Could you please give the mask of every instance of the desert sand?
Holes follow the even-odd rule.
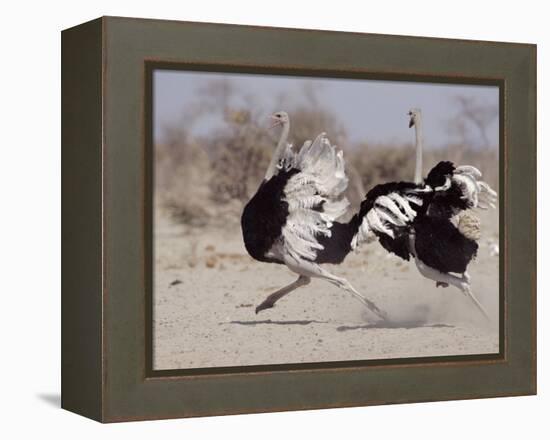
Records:
[[[499,261],[494,244],[498,243],[498,211],[481,212],[483,232],[477,259],[469,266],[473,291],[491,316],[491,322],[487,322],[465,296],[455,288],[436,288],[435,283],[420,276],[414,263],[387,254],[377,242],[370,243],[348,257],[342,265],[325,267],[339,276],[345,277],[361,292],[389,314],[390,321],[378,323],[353,296],[322,280],[316,280],[283,298],[274,308],[255,314],[255,308],[268,294],[293,281],[297,277],[284,266],[257,262],[250,258],[244,249],[238,224],[193,228],[177,223],[160,214],[155,218],[154,253],[153,361],[155,370],[172,369],[296,363],[496,353],[499,349],[498,318],[499,286]]]

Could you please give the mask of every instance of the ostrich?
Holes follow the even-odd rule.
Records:
[[[483,174],[473,166],[456,167],[450,162],[443,161],[437,164],[422,182],[422,124],[420,109],[412,109],[409,113],[410,118],[409,127],[415,126],[416,134],[416,162],[414,182],[393,182],[375,186],[367,195],[361,206],[360,215],[362,222],[358,232],[353,239],[352,248],[356,247],[372,233],[376,235],[381,245],[388,251],[408,261],[412,256],[421,275],[436,282],[436,286],[446,287],[452,285],[459,289],[468,296],[484,316],[489,319],[488,314],[472,292],[467,267],[477,253],[480,234],[480,221],[470,213],[475,208],[486,209],[495,206],[497,195],[488,184],[480,180]]]
[[[278,300],[296,289],[310,283],[311,278],[321,278],[352,294],[365,305],[377,318],[385,319],[387,315],[371,301],[360,294],[346,279],[333,275],[321,267],[322,263],[340,264],[351,249],[350,245],[352,237],[358,230],[360,223],[357,219],[353,225],[335,222],[346,211],[349,204],[343,194],[348,182],[344,167],[343,153],[332,146],[323,132],[312,142],[307,140],[299,151],[295,153],[287,142],[290,126],[288,114],[282,111],[272,115],[273,127],[282,126],[281,135],[262,182],[257,191],[244,208],[241,219],[244,244],[250,256],[260,262],[283,264],[299,276],[295,281],[271,294],[256,308],[256,313],[273,307]]]

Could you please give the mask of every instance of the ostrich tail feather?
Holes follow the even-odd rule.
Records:
[[[466,211],[459,214],[458,225],[458,230],[467,238],[471,240],[478,241],[481,237],[481,223],[479,218],[470,212]]]

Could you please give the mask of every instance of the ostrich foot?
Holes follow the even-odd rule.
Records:
[[[257,314],[263,310],[273,308],[275,304],[271,301],[268,301],[267,299],[264,301],[255,308],[255,313]]]
[[[481,304],[472,292],[469,284],[464,282],[460,287],[460,288],[465,295],[471,299],[471,300],[488,322],[491,322],[491,319],[489,315]]]
[[[334,284],[343,290],[349,292],[369,309],[371,313],[375,315],[379,319],[383,321],[389,321],[388,315],[386,312],[377,307],[375,303],[365,297],[356,290],[347,280],[343,278],[339,278],[329,274],[332,277],[325,276],[325,279]]]
[[[300,275],[297,280],[290,284],[282,288],[271,294],[260,304],[256,307],[255,312],[257,314],[261,311],[266,309],[273,308],[276,302],[284,296],[298,288],[306,285],[310,283],[310,278],[306,276]]]

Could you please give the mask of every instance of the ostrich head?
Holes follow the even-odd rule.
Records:
[[[279,125],[288,125],[289,123],[289,117],[287,113],[283,111],[279,111],[270,116],[273,122],[271,126],[271,128],[275,127]]]
[[[410,116],[409,124],[409,128],[413,127],[420,119],[421,117],[421,110],[417,108],[412,108],[408,113],[409,118]]]

